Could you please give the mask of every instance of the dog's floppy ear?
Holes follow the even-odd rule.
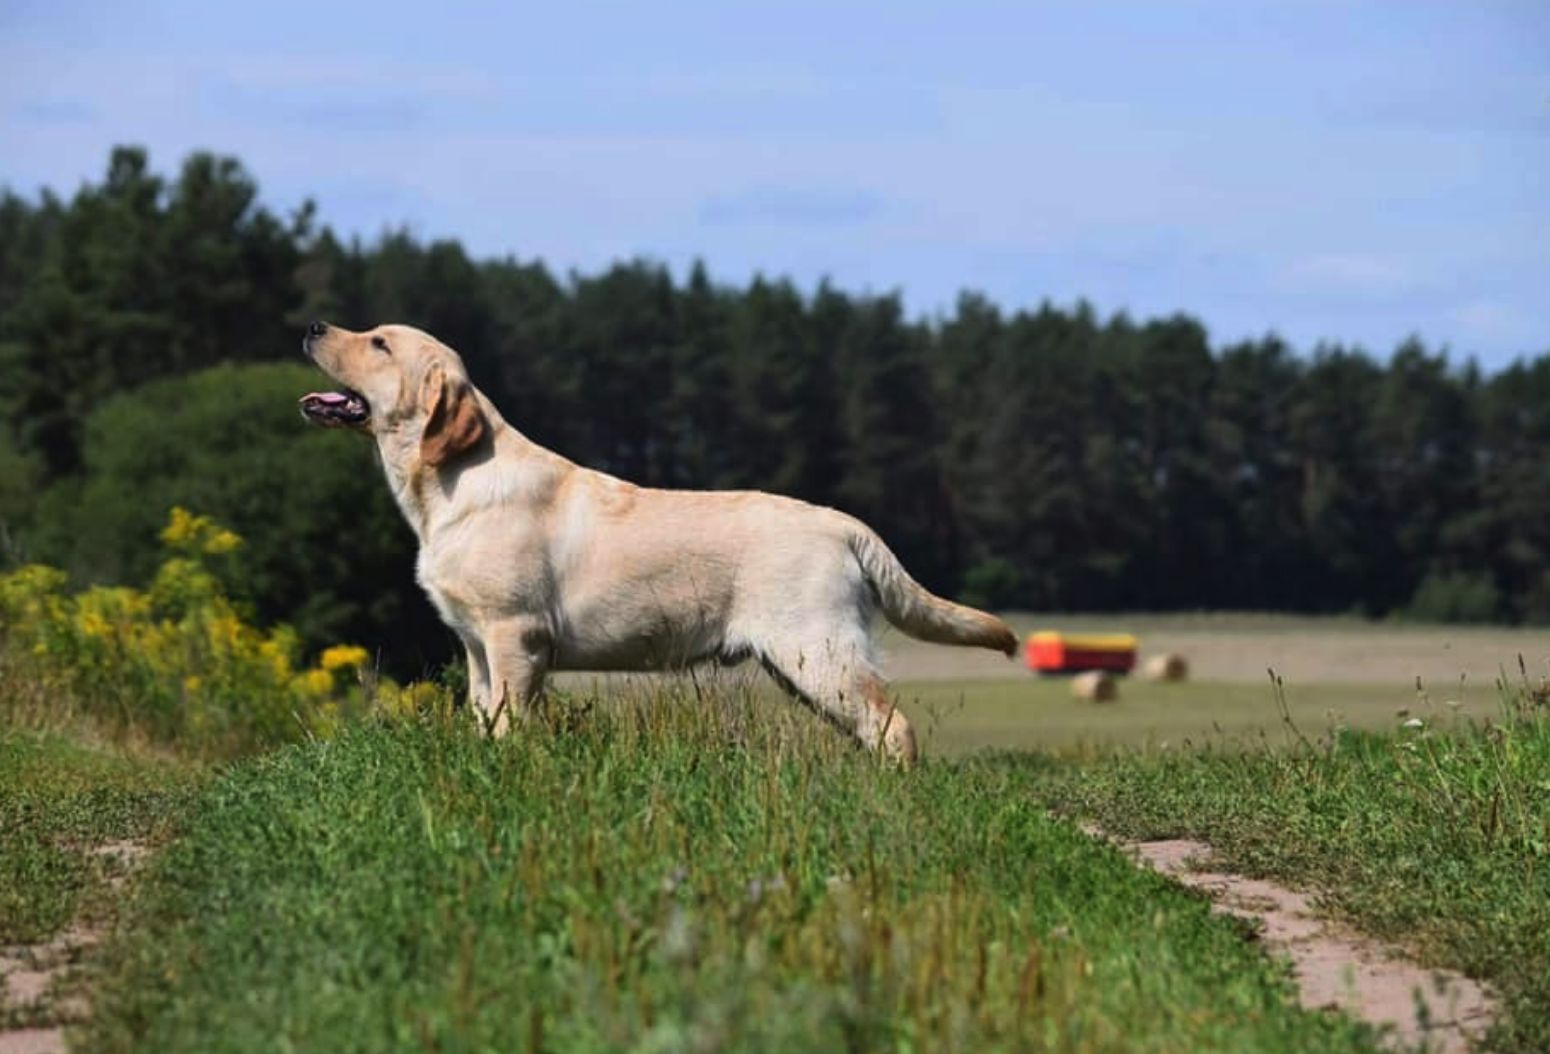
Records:
[[[441,364],[437,363],[430,368],[422,387],[422,405],[429,407],[421,444],[421,460],[427,466],[438,467],[446,464],[478,443],[487,432],[487,424],[470,384],[461,378],[448,379]]]

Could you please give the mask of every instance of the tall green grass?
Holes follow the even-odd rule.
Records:
[[[193,809],[187,834],[160,859],[107,955],[87,1047],[104,1051],[594,1051],[1373,1050],[1371,1033],[1345,1019],[1297,1010],[1284,971],[1202,901],[1133,866],[1119,853],[1046,816],[1023,775],[1003,765],[927,763],[907,774],[880,765],[810,718],[722,690],[699,702],[664,692],[607,706],[562,705],[503,741],[490,743],[456,720],[370,724],[236,766]]]
[[[1504,688],[1501,718],[1439,733],[1423,725],[1389,736],[1338,730],[1314,740],[1292,728],[1289,748],[1270,752],[1217,751],[1125,756],[1107,764],[1055,767],[1006,754],[1007,769],[1027,774],[1054,807],[1096,819],[1113,832],[1134,837],[1196,837],[1211,843],[1224,867],[1291,880],[1318,889],[1323,903],[1367,930],[1411,948],[1429,963],[1453,966],[1490,981],[1505,999],[1507,1013],[1488,1038],[1492,1049],[1528,1052],[1550,1051],[1550,690],[1523,682]]]

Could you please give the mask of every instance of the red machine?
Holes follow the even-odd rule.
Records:
[[[1030,635],[1026,642],[1025,661],[1030,670],[1044,674],[1061,674],[1097,670],[1126,674],[1135,667],[1138,640],[1131,634],[1092,634],[1070,635],[1052,631],[1040,631]]]

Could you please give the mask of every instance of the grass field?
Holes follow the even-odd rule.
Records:
[[[1123,632],[1137,634],[1142,655],[1177,651],[1189,660],[1195,680],[1208,683],[1263,685],[1271,668],[1289,685],[1373,685],[1413,691],[1418,677],[1435,697],[1457,692],[1459,685],[1490,687],[1504,676],[1515,681],[1522,656],[1532,677],[1550,676],[1550,638],[1542,629],[1412,624],[1340,618],[1252,614],[1013,615],[1007,618],[1021,636],[1041,627],[1071,632]],[[995,653],[922,644],[887,629],[880,636],[890,675],[897,682],[996,680],[1014,676],[1017,668]]]
[[[1036,677],[1014,667],[1000,680],[897,682],[891,687],[927,755],[956,757],[984,750],[1026,749],[1066,754],[1100,754],[1122,747],[1184,748],[1208,744],[1255,749],[1288,743],[1287,718],[1311,738],[1337,729],[1396,730],[1406,721],[1418,717],[1432,727],[1447,728],[1500,715],[1501,690],[1493,685],[1454,685],[1445,696],[1417,689],[1415,683],[1274,685],[1266,675],[1259,683],[1192,682],[1165,684],[1134,678],[1120,680],[1120,701],[1100,704],[1073,699],[1069,679]],[[670,678],[575,676],[561,680],[570,698],[606,704],[611,697],[653,692],[665,683],[674,691],[686,690],[686,683]],[[754,691],[776,710],[791,706],[784,695],[755,675],[740,673],[698,677],[701,691]]]
[[[830,729],[752,680],[570,682],[545,720],[498,744],[430,716],[348,726],[337,736],[210,768],[61,733],[10,728],[0,705],[0,942],[37,940],[82,917],[115,924],[91,975],[95,1014],[76,1039],[82,1050],[235,1051],[262,1050],[1377,1050],[1374,1034],[1342,1017],[1296,1009],[1286,976],[1232,920],[1079,831],[1078,818],[1127,836],[1191,836],[1212,843],[1224,865],[1313,887],[1331,911],[1424,957],[1489,979],[1507,1003],[1489,1046],[1517,1054],[1550,1045],[1550,725],[1532,677],[1503,695],[1471,678],[1424,690],[1380,664],[1347,677],[1288,684],[1279,700],[1268,679],[1158,685],[1126,681],[1120,703],[1091,705],[1003,663],[999,680],[906,680],[900,694],[929,748],[926,763],[898,773],[850,749]],[[125,898],[95,845],[125,837],[158,849]],[[1324,666],[1336,671],[1356,629],[1343,622],[1297,626],[1301,649],[1338,639]],[[1258,619],[1218,623],[1220,633],[1280,639]],[[1472,643],[1477,658],[1524,646],[1509,634]],[[1400,709],[1425,720],[1421,730],[1400,727]]]
[[[1288,685],[1279,693],[1267,677],[1262,685],[1205,683],[1159,684],[1133,678],[1121,680],[1119,701],[1096,704],[1073,699],[1068,680],[1021,676],[1014,680],[973,682],[917,682],[895,686],[904,712],[912,719],[927,753],[952,756],[988,749],[1024,749],[1086,754],[1122,746],[1150,746],[1182,749],[1207,744],[1254,748],[1287,743],[1287,716],[1307,735],[1316,737],[1340,727],[1393,731],[1415,716],[1441,728],[1498,715],[1501,695],[1495,687],[1469,686],[1443,699],[1402,686],[1354,685]]]
[[[1363,1028],[1289,1005],[1284,974],[1206,905],[1045,813],[1021,774],[990,763],[895,772],[841,745],[810,720],[773,721],[726,702],[710,708],[649,704],[580,714],[492,746],[459,727],[424,725],[360,729],[327,744],[288,749],[222,778],[195,811],[186,836],[163,857],[106,968],[89,1049],[178,1051],[321,1050],[981,1050],[1328,1051],[1375,1049]]]

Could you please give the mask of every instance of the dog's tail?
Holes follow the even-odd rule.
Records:
[[[977,646],[1001,651],[1010,656],[1016,655],[1018,640],[1005,622],[990,614],[937,597],[914,580],[887,546],[874,532],[858,521],[854,521],[848,542],[866,578],[878,598],[881,609],[891,624],[915,638],[936,643]]]

